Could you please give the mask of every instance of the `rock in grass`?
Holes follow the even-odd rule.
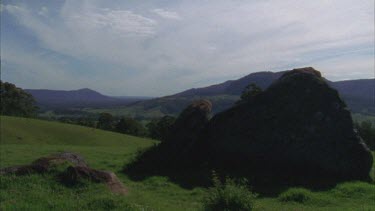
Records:
[[[330,87],[322,77],[320,72],[312,68],[302,68],[289,71],[271,85],[268,89],[256,96],[253,100],[236,106],[216,115],[210,122],[208,128],[208,134],[206,139],[209,143],[206,149],[210,154],[210,162],[217,167],[222,167],[229,171],[243,172],[247,171],[251,174],[259,174],[263,177],[271,179],[304,180],[313,179],[317,181],[323,181],[327,179],[337,180],[350,180],[357,179],[362,180],[368,178],[373,160],[369,150],[353,129],[352,119],[349,111],[336,90]]]
[[[84,161],[83,157],[75,153],[67,152],[55,154],[48,156],[39,158],[28,165],[15,166],[6,168],[0,169],[0,175],[9,174],[23,175],[27,174],[36,173],[45,173],[56,170],[60,169],[60,170],[64,169],[69,166],[87,166],[86,162]]]
[[[72,185],[81,183],[85,181],[89,181],[99,183],[105,183],[112,192],[120,194],[125,194],[128,192],[127,191],[123,184],[113,172],[106,171],[102,171],[90,168],[86,166],[69,166],[60,176],[62,184],[63,183],[68,185]]]
[[[81,155],[74,153],[68,152],[60,153],[40,158],[28,165],[8,167],[6,168],[0,169],[0,175],[14,174],[18,176],[36,173],[42,174],[45,173],[58,173],[61,175],[59,177],[61,182],[68,185],[76,184],[84,181],[83,180],[100,183],[105,183],[112,192],[120,194],[126,194],[127,191],[123,184],[113,172],[96,170],[96,169],[89,168],[84,159]]]

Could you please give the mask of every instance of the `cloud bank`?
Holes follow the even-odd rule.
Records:
[[[204,86],[243,76],[256,71],[279,71],[296,67],[312,66],[320,70],[328,79],[337,80],[374,77],[374,0],[359,0],[275,1],[155,1],[155,3],[106,1],[67,1],[62,2],[50,2],[8,1],[2,1],[1,57],[2,61],[2,78],[26,88],[72,89],[89,87],[110,95],[144,95],[159,96],[171,94],[188,88]]]

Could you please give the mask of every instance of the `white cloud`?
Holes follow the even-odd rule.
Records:
[[[6,52],[2,49],[1,55],[2,57],[2,67],[12,67],[6,71],[2,71],[2,77],[8,78],[12,80],[12,81],[16,80],[22,88],[36,88],[40,89],[44,88],[59,89],[66,89],[67,87],[78,88],[80,86],[75,85],[71,78],[76,77],[70,73],[64,67],[64,62],[54,59],[47,59],[43,54],[39,52],[35,52],[32,54],[25,52],[24,49],[15,47],[17,48],[7,48]]]
[[[55,8],[59,12],[53,14],[50,6],[45,14],[49,16],[48,20],[29,7],[17,5],[5,5],[4,9],[16,19],[22,27],[28,28],[38,41],[41,48],[78,60],[82,63],[95,67],[84,71],[92,71],[109,82],[101,84],[111,92],[118,95],[126,94],[133,95],[158,95],[171,94],[188,88],[213,84],[212,78],[218,78],[218,82],[228,79],[232,79],[257,71],[277,71],[304,66],[313,66],[321,69],[324,75],[336,80],[351,78],[369,77],[374,70],[373,61],[374,52],[370,50],[374,45],[374,1],[368,0],[296,1],[292,0],[278,1],[218,1],[184,1],[165,4],[137,2],[112,5],[112,1],[106,1],[105,7],[96,1],[66,1],[62,7]]]
[[[99,9],[95,11],[86,11],[82,13],[66,17],[68,21],[77,22],[74,24],[78,24],[82,27],[90,28],[93,30],[108,30],[112,32],[116,33],[120,35],[128,35],[143,36],[151,35],[155,33],[155,29],[156,21],[153,20],[134,13],[134,12],[126,10],[117,10],[103,9]]]
[[[159,9],[154,9],[150,11],[158,15],[163,18],[169,19],[180,20],[182,19],[178,14],[177,12],[169,11],[163,9],[157,8]]]
[[[46,17],[48,16],[49,11],[47,7],[43,6],[43,8],[42,6],[38,13],[40,15]]]

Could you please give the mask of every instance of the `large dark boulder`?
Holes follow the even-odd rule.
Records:
[[[165,140],[158,145],[151,148],[138,156],[134,162],[126,166],[124,170],[127,174],[131,175],[133,178],[148,174],[167,175],[178,173],[181,169],[185,170],[190,167],[197,168],[196,163],[201,161],[198,159],[200,158],[199,154],[200,150],[197,145],[201,140],[202,135],[209,122],[209,117],[212,107],[211,101],[206,100],[199,100],[192,103],[181,113],[172,126]]]
[[[199,135],[202,130],[206,125],[209,121],[209,115],[212,109],[212,105],[210,101],[206,100],[197,100],[192,103],[186,108],[183,110],[176,120],[172,128],[171,135],[167,139],[167,141],[174,142],[191,142],[195,140]]]
[[[165,143],[166,148],[170,149],[170,156],[180,157],[189,156],[192,151],[195,144],[199,140],[203,130],[205,129],[208,124],[209,120],[209,116],[212,109],[212,105],[210,101],[206,100],[197,100],[192,103],[186,108],[184,109],[176,120]]]
[[[322,77],[320,72],[312,68],[302,68],[289,71],[276,81],[266,90],[248,101],[237,105],[213,117],[209,124],[206,134],[204,147],[209,161],[214,167],[243,172],[247,171],[251,174],[259,174],[265,177],[296,179],[297,178],[312,178],[318,180],[331,179],[335,180],[364,179],[368,178],[373,161],[369,150],[353,129],[353,125],[350,113],[345,104],[340,98],[337,91],[329,86]]]

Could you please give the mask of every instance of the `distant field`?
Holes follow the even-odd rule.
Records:
[[[139,117],[150,119],[155,118],[163,117],[165,115],[162,111],[161,113],[160,107],[156,107],[146,110],[140,105],[136,105],[132,106],[126,107],[108,108],[104,108],[100,109],[96,108],[91,108],[83,109],[83,111],[92,113],[96,114],[101,113],[105,113],[103,112],[109,113],[115,116],[125,116],[134,118]]]
[[[372,122],[373,125],[375,125],[375,116],[370,115],[366,115],[358,113],[353,113],[355,114],[352,114],[353,121],[361,122],[364,121],[368,121]]]
[[[202,99],[202,98],[207,99],[211,101],[213,105],[213,113],[218,113],[216,112],[222,111],[232,106],[240,97],[236,95],[215,95],[213,96],[205,96],[173,97],[172,96],[153,99],[126,106],[114,108],[96,109],[91,108],[83,109],[82,111],[93,113],[98,113],[107,112],[113,115],[118,116],[129,116],[135,118],[140,117],[144,119],[149,119],[161,117],[168,115],[176,116],[185,108],[195,100]]]
[[[56,182],[51,175],[34,175],[17,177],[13,176],[0,176],[0,210],[109,210],[113,209],[122,210],[129,208],[136,210],[200,210],[202,206],[202,200],[205,195],[206,189],[198,187],[191,189],[185,189],[171,182],[165,177],[150,177],[142,181],[132,181],[128,176],[121,172],[122,167],[132,161],[138,150],[152,146],[157,141],[73,125],[30,119],[10,117],[1,117],[0,167],[29,163],[37,158],[51,153],[63,151],[72,151],[82,154],[90,166],[98,169],[114,171],[129,190],[129,196],[120,196],[110,193],[105,186],[98,184],[92,184],[88,186],[72,188],[66,187]],[[375,185],[361,182],[347,182],[339,185],[333,189],[322,191],[308,191],[309,200],[301,203],[291,201],[285,202],[280,201],[277,196],[271,197],[259,197],[256,201],[255,206],[256,210],[375,210]],[[374,168],[372,173],[374,177]]]

